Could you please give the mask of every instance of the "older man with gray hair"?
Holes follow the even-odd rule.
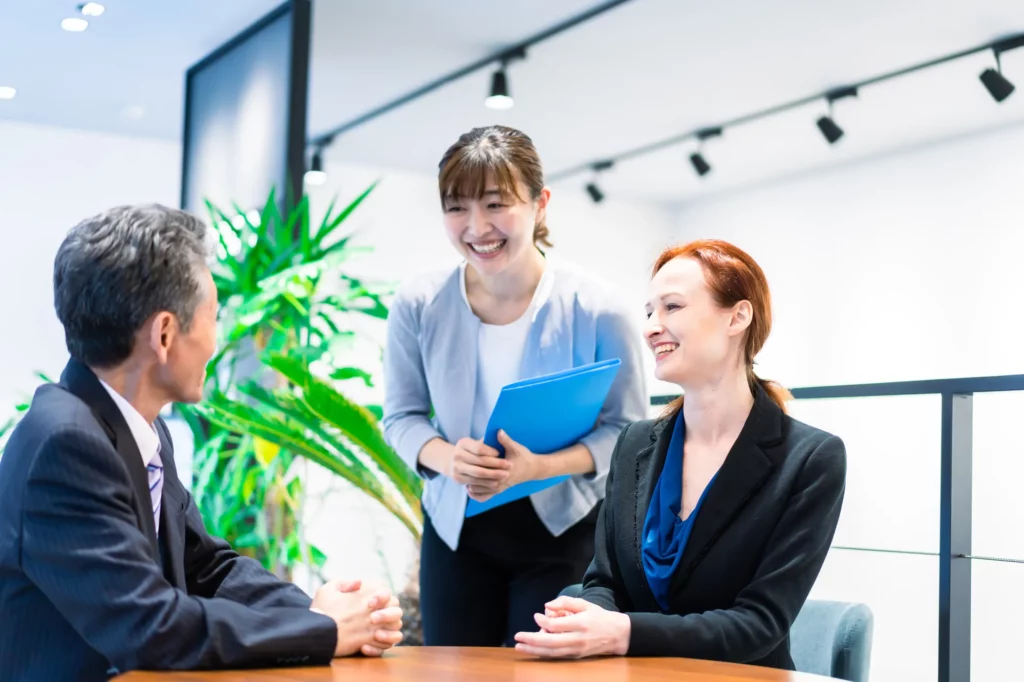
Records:
[[[378,655],[401,640],[401,610],[389,591],[334,581],[320,588],[312,600],[295,586],[282,581],[207,533],[193,499],[177,479],[169,431],[158,413],[171,402],[195,403],[201,399],[206,366],[216,347],[217,292],[209,268],[205,224],[184,212],[155,205],[114,208],[72,228],[56,255],[53,278],[55,309],[63,326],[70,358],[59,383],[40,386],[26,415],[10,437],[0,468],[0,680],[100,680],[133,669],[181,669],[325,664],[333,657],[351,654]]]

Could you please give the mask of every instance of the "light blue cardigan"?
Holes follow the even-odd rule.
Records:
[[[391,304],[384,357],[385,398],[383,424],[386,440],[409,465],[426,478],[423,506],[440,538],[453,549],[457,548],[468,498],[465,486],[418,465],[418,454],[425,444],[436,436],[453,443],[470,434],[477,369],[477,344],[480,320],[468,307],[461,293],[460,268],[416,279],[401,288]],[[548,259],[553,278],[551,295],[536,312],[524,350],[519,379],[525,379],[610,358],[621,358],[622,365],[593,431],[580,440],[595,458],[596,473],[580,475],[530,496],[536,512],[549,531],[557,537],[587,515],[604,494],[605,481],[617,436],[628,423],[645,418],[648,398],[641,353],[643,348],[640,334],[621,305],[604,284],[574,266]]]

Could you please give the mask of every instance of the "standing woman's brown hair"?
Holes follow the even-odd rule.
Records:
[[[481,199],[486,191],[488,178],[493,178],[505,199],[536,202],[541,199],[545,186],[541,160],[531,138],[521,131],[506,126],[494,125],[474,129],[464,134],[446,151],[439,164],[439,188],[442,207],[449,198],[459,197]],[[551,247],[545,212],[540,211],[533,232],[533,240],[536,245]],[[516,189],[520,181],[530,195],[524,198]]]

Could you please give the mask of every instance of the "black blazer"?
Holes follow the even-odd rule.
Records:
[[[58,384],[44,385],[35,394],[31,407],[12,435],[0,463],[0,659],[0,679],[9,682],[49,680],[99,680],[134,669],[176,669],[324,664],[332,658],[338,633],[332,619],[309,611],[311,600],[297,587],[279,580],[253,560],[239,556],[226,543],[207,534],[191,496],[178,481],[169,434],[161,419],[157,421],[165,470],[159,539],[155,532],[147,473],[134,439],[120,411],[91,370],[72,359]]]
[[[839,438],[788,417],[759,386],[752,411],[703,502],[671,586],[671,614],[663,614],[650,589],[641,561],[641,535],[651,496],[663,467],[675,419],[636,422],[623,431],[615,449],[596,536],[594,559],[585,576],[581,597],[606,609],[629,613],[631,624],[629,656],[677,656],[794,669],[789,650],[789,629],[816,579],[834,535],[844,495],[846,464],[845,447]]]

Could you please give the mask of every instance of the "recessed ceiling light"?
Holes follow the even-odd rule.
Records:
[[[9,100],[13,99],[16,95],[17,91],[14,87],[6,86],[0,86],[0,100]]]
[[[85,16],[99,17],[105,12],[105,6],[101,4],[93,2],[86,2],[78,6],[79,11]]]
[[[81,18],[67,18],[61,21],[61,28],[70,32],[84,32],[88,27],[88,21]]]

